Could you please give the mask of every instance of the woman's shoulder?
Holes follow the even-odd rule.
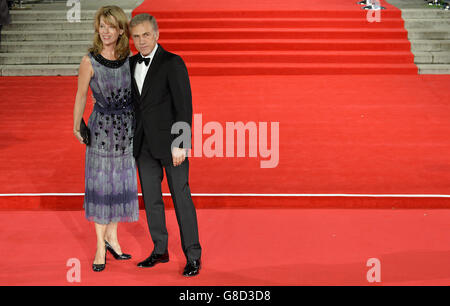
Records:
[[[82,57],[80,65],[87,65],[92,66],[91,57],[90,53],[86,54]]]
[[[85,54],[81,60],[79,71],[80,72],[82,72],[90,74],[92,78],[94,70],[93,67],[89,54]]]

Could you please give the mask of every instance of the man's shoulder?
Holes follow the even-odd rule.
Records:
[[[166,59],[167,62],[172,64],[173,65],[179,65],[183,66],[185,65],[184,61],[180,55],[171,52],[167,52]]]
[[[161,48],[161,50],[166,60],[171,61],[169,62],[176,61],[183,61],[181,57],[179,55]],[[159,47],[161,47],[160,44]]]

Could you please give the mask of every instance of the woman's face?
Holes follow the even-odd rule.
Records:
[[[100,20],[99,29],[99,34],[104,46],[110,45],[114,45],[116,44],[120,34],[121,35],[122,35],[124,31],[122,30],[117,30],[116,27],[105,22],[105,20],[104,16],[101,16]]]

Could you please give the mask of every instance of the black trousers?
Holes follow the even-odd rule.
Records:
[[[187,260],[196,260],[201,258],[201,248],[199,240],[197,217],[195,207],[191,197],[191,193],[188,182],[189,168],[189,162],[187,157],[180,166],[174,167],[173,164],[167,165],[163,165],[162,161],[153,157],[150,152],[148,144],[144,137],[140,152],[136,160],[138,167],[140,181],[142,189],[149,230],[154,244],[154,248],[153,252],[157,254],[164,254],[168,248],[168,235],[165,218],[165,210],[162,195],[161,184],[164,176],[163,169],[165,169],[169,187],[173,201],[180,232],[182,248]]]

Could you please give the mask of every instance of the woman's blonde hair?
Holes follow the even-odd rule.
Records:
[[[118,31],[123,30],[123,34],[119,36],[115,49],[115,54],[118,60],[122,60],[129,56],[130,52],[129,41],[129,35],[128,18],[125,13],[120,7],[116,6],[103,6],[96,12],[94,24],[95,28],[95,33],[93,42],[93,46],[89,50],[89,52],[93,52],[95,55],[100,54],[103,48],[103,43],[100,37],[99,31],[100,25],[100,21],[102,16],[104,17],[104,21],[109,25],[114,26]]]

